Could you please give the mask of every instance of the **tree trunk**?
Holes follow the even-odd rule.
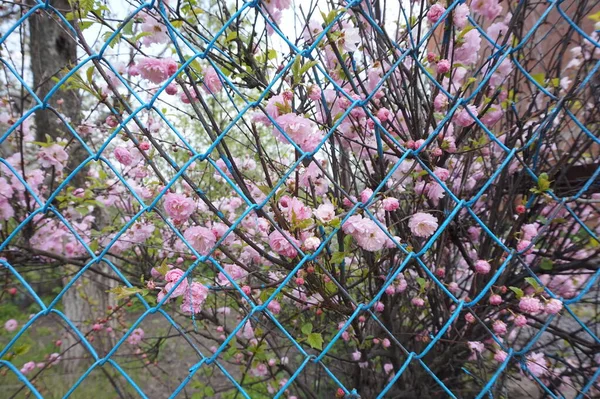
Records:
[[[72,69],[77,63],[77,43],[68,27],[55,14],[49,10],[38,12],[29,18],[30,30],[31,67],[33,76],[34,90],[42,101],[56,84],[54,77],[64,77],[64,71]],[[114,286],[114,282],[89,270],[63,295],[64,313],[83,334],[89,331],[97,319],[105,317],[110,298],[106,291]],[[45,142],[48,135],[52,140],[62,138],[70,142],[67,148],[69,160],[64,172],[66,176],[85,160],[88,154],[73,135],[68,126],[63,123],[55,112],[48,108],[35,112],[36,140]],[[67,118],[71,127],[76,130],[81,120],[81,96],[77,90],[57,90],[47,102],[48,106],[55,109]],[[64,348],[70,348],[65,355],[63,364],[67,373],[76,377],[80,375],[81,360],[89,355],[85,347],[78,342],[78,337],[71,332],[67,336]],[[113,346],[107,333],[102,340],[97,339],[93,344],[101,356]],[[84,168],[70,179],[69,187],[83,187],[88,168]],[[65,15],[70,9],[68,0],[51,0],[50,4]],[[65,265],[65,285],[79,269],[71,265]],[[101,212],[95,212],[97,226],[103,226]],[[104,272],[109,272],[105,264],[93,266]]]

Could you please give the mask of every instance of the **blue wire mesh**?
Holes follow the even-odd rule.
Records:
[[[41,309],[18,332],[0,352],[0,368],[7,368],[38,398],[44,397],[20,370],[5,358],[25,331],[39,319],[53,313],[62,319],[77,336],[94,361],[64,396],[69,397],[95,369],[110,363],[141,397],[148,397],[143,386],[139,386],[113,356],[137,327],[152,314],[161,314],[180,334],[187,334],[163,307],[169,296],[200,264],[207,263],[225,275],[233,287],[248,304],[249,310],[211,356],[194,347],[201,360],[194,365],[170,397],[176,397],[204,366],[216,365],[244,398],[252,397],[241,381],[218,360],[246,324],[261,314],[271,321],[290,342],[304,360],[272,397],[279,398],[310,365],[318,365],[347,398],[359,397],[355,386],[348,386],[345,376],[338,376],[324,360],[357,317],[365,315],[373,319],[404,352],[405,359],[377,397],[384,397],[410,366],[420,365],[449,397],[458,397],[431,370],[423,360],[463,312],[480,305],[509,263],[519,261],[527,249],[519,251],[506,246],[472,209],[505,169],[524,151],[543,137],[544,130],[561,112],[565,112],[584,134],[597,145],[600,139],[566,107],[564,99],[549,91],[514,56],[546,20],[550,12],[557,12],[597,50],[600,45],[571,20],[561,7],[562,1],[548,1],[544,12],[519,43],[496,45],[472,17],[469,22],[495,47],[489,58],[498,60],[490,70],[481,72],[484,77],[470,95],[456,98],[437,82],[431,71],[421,64],[424,48],[434,31],[462,1],[452,1],[438,22],[417,43],[410,33],[407,48],[394,43],[399,55],[369,97],[355,99],[331,77],[325,66],[317,62],[315,66],[320,76],[349,102],[347,109],[337,120],[314,151],[303,151],[271,117],[267,116],[295,148],[299,155],[262,201],[257,203],[243,191],[211,157],[222,140],[255,109],[264,109],[265,100],[299,59],[316,61],[316,49],[333,27],[351,10],[362,14],[374,30],[381,33],[382,29],[373,18],[371,5],[361,0],[354,0],[347,3],[310,45],[301,48],[287,38],[273,22],[259,1],[244,1],[212,38],[202,38],[204,49],[200,50],[186,39],[170,19],[164,4],[159,1],[150,1],[139,5],[104,42],[65,74],[44,98],[39,98],[7,58],[0,59],[34,100],[34,105],[0,137],[0,145],[28,118],[37,112],[51,107],[49,101],[70,78],[97,62],[116,76],[139,105],[109,133],[100,148],[92,149],[81,134],[63,118],[64,124],[74,139],[84,147],[88,157],[44,200],[3,157],[0,161],[21,182],[37,206],[0,245],[0,251],[4,250],[31,220],[40,215],[52,214],[62,222],[77,239],[89,256],[89,260],[64,287],[50,304],[46,304],[13,265],[4,259],[0,262],[29,293]],[[214,255],[214,251],[243,221],[265,207],[299,166],[316,156],[347,115],[361,107],[375,123],[378,152],[383,157],[382,134],[403,150],[403,154],[366,202],[355,202],[343,218],[341,225],[360,209],[384,230],[391,240],[395,240],[381,224],[369,208],[389,179],[405,160],[414,159],[429,176],[438,183],[455,206],[448,211],[438,229],[418,251],[394,241],[404,256],[403,261],[387,275],[380,290],[367,301],[360,302],[345,292],[355,309],[320,352],[307,350],[267,307],[307,263],[317,263],[322,251],[330,251],[330,245],[340,228],[336,228],[324,236],[318,250],[305,254],[298,246],[299,259],[273,292],[260,304],[247,295]],[[152,306],[140,293],[134,295],[146,309],[107,354],[101,355],[94,348],[87,335],[55,307],[91,266],[104,264],[128,287],[133,287],[119,267],[108,256],[111,248],[136,222],[150,212],[160,213],[159,204],[169,190],[188,174],[194,162],[206,162],[216,170],[246,208],[207,255],[200,254],[188,243],[174,224],[165,218],[164,222],[196,258],[179,281],[161,301]],[[143,11],[153,9],[165,22],[180,65],[178,72],[184,71],[198,60],[205,60],[217,70],[228,94],[244,100],[241,107],[232,102],[236,113],[203,152],[190,143],[159,106],[158,97],[178,75],[171,76],[147,101],[119,73],[118,68],[104,57],[114,39],[118,40],[125,26]],[[102,250],[96,251],[82,238],[72,224],[53,203],[77,174],[92,162],[100,162],[110,169],[139,205],[139,209]],[[423,76],[453,102],[446,116],[418,148],[404,148],[374,116],[367,106],[377,91],[407,59],[418,63]],[[505,159],[473,198],[460,198],[419,157],[438,136],[454,115],[465,108],[486,135],[505,152]],[[557,103],[527,141],[520,146],[508,146],[497,138],[467,106],[475,98],[503,60],[509,60],[541,93]],[[421,259],[461,213],[472,218],[492,240],[508,254],[485,286],[473,299],[458,299]],[[167,155],[166,159],[175,172],[151,203],[147,204],[105,154],[108,147],[133,122],[144,125],[139,116],[150,110],[169,127],[189,153],[189,159],[181,165]],[[414,261],[455,306],[450,316],[436,333],[429,336],[429,343],[418,353],[405,348],[403,340],[387,330],[373,306],[382,299],[386,289]],[[237,18],[254,9],[291,50],[279,71],[257,99],[250,100],[211,58],[212,54],[228,58],[227,52],[218,47],[217,41]],[[491,391],[510,363],[516,360],[527,373],[526,357],[554,319],[551,315],[541,326],[538,333],[520,349],[508,347],[488,330],[500,348],[507,352],[506,358],[477,394],[477,398],[492,397]],[[591,238],[599,240],[568,204],[585,194],[600,174],[598,168],[580,190],[568,198],[560,198],[551,191],[547,192],[559,209],[564,209]],[[596,270],[576,297],[562,300],[566,310],[594,341],[600,344],[600,338],[570,308],[597,286],[600,270]],[[58,18],[76,34],[75,28],[48,2],[38,0],[0,39],[0,45],[35,13],[46,12]],[[600,377],[599,367],[576,397],[583,398]],[[579,84],[580,90],[588,86],[600,67],[600,62]],[[532,375],[548,396],[557,397],[540,379]],[[537,169],[522,165],[533,180],[538,183]],[[558,211],[549,216],[540,236],[550,227]],[[526,269],[539,285],[545,286],[536,274]],[[230,170],[230,160],[221,153],[220,158]],[[543,287],[548,297],[557,297],[550,289]],[[195,192],[201,196],[206,194],[200,188]]]

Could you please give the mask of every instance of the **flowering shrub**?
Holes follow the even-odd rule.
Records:
[[[148,374],[159,370],[168,393],[184,389],[206,398],[216,393],[197,376],[210,370],[229,382],[224,395],[254,397],[411,397],[503,395],[516,389],[514,378],[556,397],[572,391],[598,395],[598,325],[592,309],[597,306],[598,246],[598,124],[597,67],[600,55],[592,2],[550,3],[479,1],[406,2],[386,16],[386,2],[355,1],[332,7],[320,2],[294,15],[291,1],[275,0],[220,5],[208,11],[192,0],[134,4],[112,14],[101,2],[72,2],[67,18],[80,51],[78,70],[72,64],[57,72],[49,98],[20,92],[19,61],[2,57],[4,72],[0,118],[0,235],[4,285],[37,305],[32,326],[57,306],[33,294],[38,265],[52,267],[52,276],[61,283],[57,299],[82,287],[83,275],[112,280],[118,285],[101,293],[117,300],[115,305],[64,327],[77,342],[40,364],[41,371],[68,358],[72,346],[81,346],[97,361],[118,354],[139,360]],[[191,361],[183,367],[163,361],[163,342],[182,335]],[[42,1],[35,9],[16,4],[7,7],[19,15],[54,13]],[[47,106],[59,120],[57,131],[41,125],[37,117]],[[82,95],[80,114],[72,114],[60,96]],[[539,20],[559,19],[567,31],[535,25],[539,11],[548,10]],[[31,376],[37,364],[9,358],[22,374]],[[10,320],[3,327],[18,340],[24,320]],[[168,332],[151,332],[150,315],[159,315]],[[4,46],[23,46],[13,30],[5,39]],[[114,339],[104,352],[91,350],[93,342]],[[119,376],[132,384],[125,365]]]

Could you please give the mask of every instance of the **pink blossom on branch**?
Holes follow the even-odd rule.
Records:
[[[409,221],[409,227],[414,236],[426,238],[434,234],[438,227],[438,223],[436,218],[432,215],[427,213],[419,212],[411,217]]]
[[[285,237],[278,230],[274,230],[269,236],[269,244],[272,249],[280,255],[292,258],[296,257],[297,251],[294,247],[290,242],[291,240],[295,245],[299,247],[300,243],[288,233]]]
[[[161,59],[148,57],[143,57],[138,59],[138,63],[136,65],[136,69],[143,78],[155,84],[160,84],[177,72],[178,66],[177,62],[170,58]]]
[[[176,223],[180,223],[185,221],[193,214],[196,209],[196,204],[192,199],[185,196],[181,194],[173,193],[169,193],[165,195],[164,207],[167,214]]]
[[[215,94],[223,89],[222,83],[218,74],[212,65],[204,69],[204,76],[203,81],[204,85],[203,88],[209,93]]]

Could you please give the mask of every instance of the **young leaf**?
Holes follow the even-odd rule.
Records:
[[[541,270],[549,271],[553,269],[553,261],[547,258],[543,258],[541,262],[540,267]]]
[[[528,284],[532,286],[536,292],[543,290],[543,289],[536,280],[532,277],[529,277],[525,278],[525,280]]]
[[[307,323],[302,326],[301,330],[303,334],[307,335],[311,334],[313,329],[313,325],[311,323]]]
[[[329,262],[336,264],[337,264],[341,263],[344,259],[346,255],[345,252],[336,252],[332,254],[331,261]]]
[[[517,299],[521,299],[524,295],[523,291],[521,289],[512,286],[508,288],[515,293]]]
[[[318,350],[322,350],[323,340],[322,335],[319,333],[310,333],[307,338],[307,343],[313,348]]]

